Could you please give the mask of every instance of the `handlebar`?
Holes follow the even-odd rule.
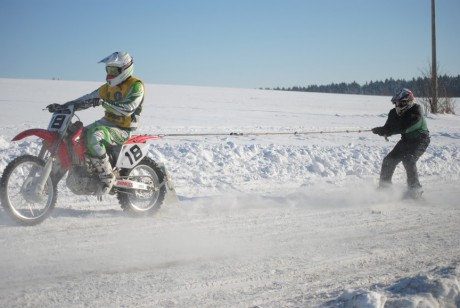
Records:
[[[77,111],[83,110],[87,109],[91,107],[96,107],[102,105],[103,101],[102,99],[97,98],[83,101],[71,101],[64,104],[60,104],[54,103],[47,106],[46,107],[47,110],[51,113],[67,110],[70,106],[74,106],[74,110]]]

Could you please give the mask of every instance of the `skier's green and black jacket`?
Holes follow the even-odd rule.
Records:
[[[417,104],[415,104],[401,115],[397,115],[396,108],[391,109],[388,115],[387,120],[381,131],[382,135],[389,136],[397,134],[401,134],[403,140],[418,140],[422,139],[429,138],[429,131],[427,126],[427,122],[423,114],[421,106]]]

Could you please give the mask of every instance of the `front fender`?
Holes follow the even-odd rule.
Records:
[[[16,141],[32,136],[36,136],[44,140],[49,144],[53,144],[57,139],[59,135],[55,132],[51,132],[47,130],[43,129],[29,129],[20,133],[13,138],[12,141]]]
[[[59,138],[59,135],[55,132],[51,132],[47,130],[43,129],[30,129],[20,133],[13,138],[12,141],[17,141],[31,136],[35,136],[44,140],[44,145],[50,152],[55,149],[55,145]],[[65,142],[61,142],[61,143],[56,153],[61,163],[62,168],[66,170],[70,169],[72,164],[71,163],[69,152]]]

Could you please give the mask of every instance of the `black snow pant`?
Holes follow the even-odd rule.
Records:
[[[402,139],[397,143],[393,149],[384,159],[382,165],[380,176],[380,185],[384,185],[391,184],[391,180],[397,165],[402,162],[407,175],[407,183],[410,189],[421,187],[418,176],[418,173],[416,163],[426,150],[430,142],[430,138],[427,136],[414,140]]]

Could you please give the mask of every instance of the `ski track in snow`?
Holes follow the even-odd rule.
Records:
[[[14,226],[0,208],[0,305],[6,307],[360,307],[460,307],[460,208],[459,204],[460,144],[459,117],[430,115],[428,119],[433,141],[418,165],[426,196],[422,202],[401,201],[405,180],[404,170],[399,165],[394,176],[395,188],[389,193],[378,193],[375,189],[382,159],[394,145],[397,137],[387,142],[370,134],[319,134],[292,136],[192,137],[166,138],[151,145],[149,156],[164,163],[172,176],[181,202],[166,205],[152,218],[132,219],[122,213],[115,197],[109,196],[99,203],[94,197],[75,196],[61,183],[59,187],[58,204],[52,216],[41,225],[29,228]],[[146,107],[142,133],[265,131],[364,129],[383,124],[389,107],[388,98],[250,90],[148,85],[158,109],[149,111]],[[35,99],[31,92],[37,87],[57,90],[53,81],[17,81],[0,79],[0,104],[14,102],[32,110],[51,102],[69,100],[96,87],[95,83],[62,82],[55,94],[48,93],[48,99]],[[13,135],[30,127],[46,127],[49,115],[8,111],[0,130],[0,171],[17,155],[38,153],[38,145],[33,139],[10,143]],[[22,86],[22,93],[12,91],[17,83]],[[307,103],[310,109],[300,108]]]

